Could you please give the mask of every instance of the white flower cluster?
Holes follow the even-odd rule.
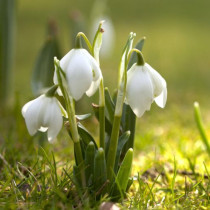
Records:
[[[139,65],[135,64],[129,69],[127,74],[126,103],[129,104],[135,114],[140,118],[146,110],[150,110],[150,107],[154,99],[158,106],[164,108],[167,98],[167,91],[166,82],[162,76],[149,65],[147,63],[143,65]],[[60,61],[60,65],[66,76],[67,85],[68,91],[75,100],[79,100],[85,92],[88,96],[92,96],[98,88],[102,77],[101,69],[95,59],[84,49],[73,49],[65,55]],[[58,101],[54,96],[50,97],[46,95],[41,95],[40,97],[25,104],[22,109],[22,113],[25,119],[28,130],[31,135],[34,135],[38,130],[44,132],[48,130],[48,140],[51,141],[55,139],[61,128],[63,123],[62,117],[61,106]],[[54,83],[58,84],[56,72],[54,75]],[[57,92],[61,94],[60,90]]]

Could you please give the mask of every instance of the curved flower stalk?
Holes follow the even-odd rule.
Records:
[[[143,62],[134,64],[128,71],[127,76],[126,99],[126,103],[128,103],[137,117],[141,117],[143,115],[145,111],[150,110],[151,104],[152,104],[154,100],[158,106],[162,108],[164,108],[166,103],[167,97],[167,87],[165,79],[155,70],[148,64],[143,61],[143,56],[141,59]],[[142,57],[142,55],[139,50],[138,54]]]
[[[63,122],[61,109],[60,108],[60,104],[56,98],[51,96],[47,96],[47,94],[43,94],[37,98],[25,104],[22,109],[22,114],[25,119],[26,125],[30,135],[34,135],[38,130],[42,132],[44,132],[48,131],[48,141],[52,142],[55,139],[62,127]]]
[[[100,68],[98,64],[94,58],[89,54],[87,50],[79,48],[75,48],[77,49],[73,49],[66,54],[60,61],[60,66],[64,72],[66,76],[67,85],[71,96],[76,100],[79,100],[83,95],[85,92],[89,97],[91,96],[95,93],[99,86],[102,76]],[[58,82],[56,72],[54,75],[54,83],[57,84]]]

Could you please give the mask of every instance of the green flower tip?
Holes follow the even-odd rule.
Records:
[[[106,20],[103,20],[99,22],[99,24],[97,32],[104,33],[104,28],[103,30],[102,26],[105,21]]]
[[[104,153],[104,149],[103,148],[99,148],[98,150],[98,154],[103,154]]]
[[[127,132],[126,130],[126,134],[129,136],[131,133],[129,129]]]
[[[129,153],[133,153],[133,149],[131,147],[128,151]]]
[[[195,108],[199,108],[199,103],[198,102],[194,102],[194,106]]]
[[[91,146],[95,145],[94,144],[91,140],[88,145]]]
[[[132,32],[131,31],[129,37],[130,35],[130,39],[134,39],[132,38],[136,37],[136,33]]]
[[[54,65],[56,65],[56,67],[59,63],[59,61],[55,55],[54,60]]]

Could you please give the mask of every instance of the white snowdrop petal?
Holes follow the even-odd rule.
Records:
[[[88,61],[85,57],[78,56],[74,56],[68,66],[68,68],[66,72],[67,80],[70,93],[75,100],[79,100],[83,95],[89,88],[91,85],[93,79],[92,70],[92,69]]]
[[[39,128],[38,121],[39,113],[42,105],[42,101],[43,97],[41,96],[31,101],[27,104],[26,103],[26,107],[23,107],[22,113],[24,113],[23,116],[24,116],[27,128],[30,135],[34,135],[38,129]]]
[[[33,101],[30,101],[24,105],[21,111],[23,116],[24,118],[25,116],[25,114],[28,109],[33,102],[35,100],[31,100]]]
[[[99,65],[93,57],[84,49],[81,51],[83,53],[85,57],[87,57],[89,61],[92,68],[93,74],[93,81],[97,81],[99,77],[100,77],[102,76],[100,67],[99,66]]]
[[[41,96],[34,100],[28,103],[22,108],[22,112],[25,119],[27,128],[30,134],[30,135],[34,135],[37,131],[38,130],[42,132],[46,132],[48,129],[49,135],[48,133],[49,139],[50,140],[52,139],[50,138],[55,138],[62,126],[62,115],[59,104],[56,98],[54,97],[48,97],[45,95],[41,95]],[[57,125],[58,127],[55,126]]]
[[[154,99],[156,103],[159,107],[164,108],[167,100],[167,89],[166,85],[163,89],[162,93],[157,97]]]
[[[92,97],[90,96],[94,95],[98,88],[100,84],[101,78],[100,76],[98,79],[99,80],[93,81],[92,82],[90,88],[86,91],[86,95],[89,97]]]
[[[164,80],[162,76],[148,64],[146,63],[144,66],[145,70],[148,70],[149,73],[153,84],[154,90],[154,97],[156,97],[160,95],[162,93],[163,89],[164,86],[163,81]]]
[[[41,127],[45,127],[47,128],[49,127],[49,123],[51,119],[51,117],[54,113],[53,110],[54,112],[53,108],[54,98],[52,97],[45,97],[45,102],[44,100],[43,106],[40,112],[39,116],[39,120],[40,120],[39,124],[43,126]]]
[[[73,49],[62,58],[60,62],[60,65],[63,70],[66,74],[66,79],[67,80],[63,79],[63,84],[67,89],[69,93],[75,100],[79,100],[83,95],[86,92],[88,96],[92,96],[96,91],[98,87],[100,82],[98,79],[102,77],[101,70],[98,63],[96,61],[89,53],[86,49]],[[58,82],[57,76],[55,71],[53,80],[56,85]],[[57,91],[59,95],[62,95],[61,91],[58,87]]]
[[[73,56],[75,51],[74,49],[70,50],[60,61],[60,66],[63,71],[66,72],[69,62]],[[58,84],[58,80],[56,71],[54,71],[54,73],[53,80],[54,84]],[[59,87],[57,90],[58,95],[62,96],[62,93]]]
[[[51,108],[52,114],[50,118],[49,124],[48,135],[48,141],[52,142],[55,139],[62,127],[63,122],[62,115],[59,105],[56,100],[51,104]]]
[[[76,52],[77,54],[77,50],[73,49],[69,51],[60,61],[60,66],[65,73],[68,67],[69,62],[71,59],[75,54]]]
[[[48,127],[43,127],[41,126],[38,130],[42,132],[46,132],[48,129]]]
[[[141,117],[144,113],[145,111],[150,109],[151,104],[153,101],[153,87],[152,82],[148,73],[148,72],[143,70],[142,66],[138,66],[134,65],[128,72],[127,82],[126,99],[127,102],[131,107],[133,111],[137,116],[137,117]]]

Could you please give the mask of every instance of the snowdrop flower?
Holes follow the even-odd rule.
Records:
[[[99,86],[102,76],[100,68],[98,64],[94,58],[89,54],[87,50],[80,48],[75,48],[77,49],[73,49],[66,54],[60,61],[60,65],[63,71],[65,72],[66,76],[67,83],[68,89],[71,95],[75,100],[79,100],[83,95],[85,92],[89,97],[94,94]],[[56,72],[55,71],[54,78],[54,83],[56,84],[58,83],[57,78]]]
[[[43,94],[37,98],[25,104],[22,109],[22,114],[25,119],[26,124],[28,131],[30,135],[34,135],[37,131],[38,130],[42,132],[46,132],[48,129],[48,140],[51,142],[55,139],[62,127],[63,122],[62,115],[62,114],[59,103],[55,97],[49,97]]]
[[[155,70],[149,65],[149,64],[145,63],[143,65],[139,65],[135,64],[131,67],[127,74],[127,78],[126,99],[126,103],[128,103],[137,117],[141,117],[144,113],[146,111],[150,110],[151,105],[154,100],[159,107],[164,108],[166,103],[167,97],[167,87],[165,79]]]

